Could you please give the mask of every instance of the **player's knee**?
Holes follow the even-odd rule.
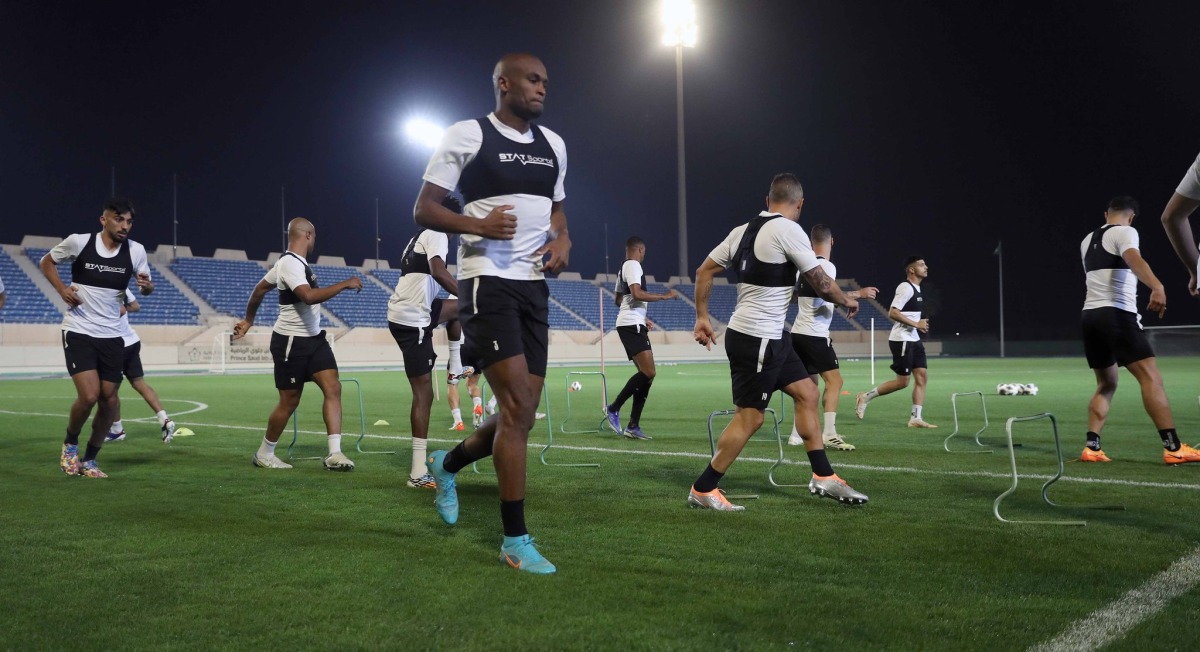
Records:
[[[95,389],[89,389],[78,392],[78,401],[90,408],[96,405],[100,397],[99,388]]]
[[[898,375],[897,380],[902,388],[905,388],[909,386],[912,377],[909,375],[904,375],[899,377]]]
[[[758,430],[763,424],[765,420],[764,412],[757,410],[743,410],[739,416],[744,426],[748,432],[752,433]]]
[[[647,370],[641,372],[646,379],[647,384],[652,383],[656,376],[656,370],[653,366],[649,366]]]

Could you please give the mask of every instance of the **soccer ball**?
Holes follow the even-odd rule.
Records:
[[[1029,383],[1031,384],[1025,384],[1021,386],[1021,394],[1026,395],[1036,396],[1039,390],[1036,384]]]
[[[582,384],[577,381],[571,383],[570,387],[570,391],[575,392],[582,390]]]
[[[997,394],[1004,396],[1013,396],[1020,393],[1020,386],[1016,384],[1004,383],[997,385]]]

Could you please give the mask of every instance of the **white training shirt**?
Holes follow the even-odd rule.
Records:
[[[295,304],[280,304],[278,317],[273,327],[273,331],[282,335],[310,337],[320,334],[320,304],[308,305],[300,301]],[[269,283],[275,281],[278,291],[293,290],[298,287],[310,285],[304,273],[306,261],[298,254],[294,254],[301,259],[286,254],[281,256],[263,279]]]
[[[129,347],[141,340],[130,324],[128,311],[120,315],[122,333],[121,335],[124,340],[124,346]],[[125,306],[137,302],[137,298],[130,290],[126,289],[124,300]]]
[[[773,340],[782,338],[788,305],[793,294],[793,286],[765,287],[739,282],[736,306],[728,327],[750,336]],[[818,266],[819,261],[812,249],[809,237],[797,223],[786,218],[768,220],[761,228],[753,245],[754,256],[761,262],[779,264],[790,260],[802,274]],[[744,224],[735,228],[707,257],[728,270],[748,224]],[[772,215],[764,210],[759,216]]]
[[[902,315],[912,321],[918,321],[922,319],[922,311],[903,311],[904,306],[916,295],[918,291],[914,291],[913,284],[906,281],[898,285],[890,307],[901,311]],[[904,342],[908,341],[913,342],[921,340],[919,332],[916,328],[893,320],[893,325],[889,337],[889,341]]]
[[[122,337],[120,321],[120,310],[126,290],[103,288],[83,285],[72,283],[82,303],[66,312],[61,326],[63,330],[100,338],[113,338]],[[48,252],[55,265],[74,261],[84,249],[92,234],[71,234]],[[149,275],[150,271],[145,250],[142,244],[127,239],[124,245],[128,246],[135,277],[142,273]],[[119,254],[121,245],[111,250],[106,247],[101,232],[94,235],[97,254],[103,258],[113,258]]]
[[[389,322],[417,328],[426,328],[431,322],[431,305],[438,293],[440,286],[432,275],[418,272],[408,272],[400,277],[389,300],[387,316]],[[446,234],[426,228],[417,238],[413,249],[415,253],[423,254],[431,261],[435,258],[440,258],[444,265],[448,254],[448,238]]]
[[[797,296],[798,312],[790,331],[794,334],[828,338],[830,334],[830,328],[834,313],[835,305],[820,298]],[[818,257],[819,263],[829,277],[833,279],[837,278],[835,265],[823,257]]]
[[[632,285],[641,285],[644,291],[643,270],[641,264],[635,260],[628,260],[623,263],[620,274],[626,285],[630,287],[630,291],[623,295],[621,305],[616,320],[616,326],[641,326],[646,324],[647,303],[634,298],[632,292]]]
[[[517,217],[517,229],[513,240],[492,240],[468,234],[460,234],[457,277],[462,280],[486,275],[516,280],[539,280],[544,278],[542,271],[542,257],[534,253],[549,240],[551,203],[565,200],[564,180],[567,168],[566,146],[562,138],[550,130],[539,126],[558,159],[559,170],[552,201],[546,197],[523,194],[503,195],[475,200],[463,206],[463,214],[478,219],[486,217],[491,210],[502,205],[515,206],[508,212]],[[426,169],[423,180],[450,191],[456,190],[463,169],[475,158],[483,142],[482,130],[475,120],[457,122],[446,130]],[[520,133],[499,121],[493,113],[488,118],[502,136],[519,143],[534,143],[533,131]]]
[[[1138,313],[1136,302],[1137,278],[1131,269],[1103,269],[1086,272],[1086,296],[1083,310],[1105,307],[1113,307],[1133,313]],[[1136,229],[1130,226],[1119,225],[1109,228],[1104,232],[1101,245],[1106,252],[1120,256],[1130,249],[1139,250],[1139,236]],[[1082,241],[1080,247],[1081,257],[1086,256],[1093,233],[1089,233]]]

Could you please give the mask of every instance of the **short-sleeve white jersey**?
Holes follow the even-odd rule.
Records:
[[[620,308],[616,320],[616,326],[637,326],[646,324],[647,303],[634,298],[631,290],[633,285],[641,285],[644,291],[643,270],[641,264],[635,260],[628,260],[623,263],[620,273],[621,279],[630,290],[623,295]]]
[[[828,338],[833,317],[835,305],[817,297],[809,297],[801,296],[797,298],[798,311],[790,332],[795,334]],[[835,265],[823,257],[818,257],[819,263],[826,273],[832,280],[837,278]]]
[[[746,335],[767,339],[782,339],[787,309],[793,293],[793,286],[767,287],[739,282],[736,306],[728,324],[730,328]],[[761,262],[772,264],[791,262],[801,274],[820,265],[812,248],[809,238],[798,223],[783,217],[765,221],[753,244],[753,255]],[[711,251],[708,257],[722,267],[728,269],[749,224],[744,224],[732,230],[724,241]],[[759,216],[773,215],[763,210]]]
[[[919,290],[915,290],[913,284],[906,281],[898,285],[890,308],[895,308],[900,311],[903,316],[913,321],[918,321],[922,319],[922,311],[903,310],[909,301],[918,295]],[[893,325],[889,335],[889,341],[895,341],[899,342],[920,340],[920,335],[917,329],[897,321],[893,321]]]
[[[98,338],[113,338],[122,337],[120,315],[125,290],[96,287],[73,282],[72,286],[83,303],[66,311],[61,329]],[[128,246],[134,274],[151,274],[145,250],[141,244],[129,239],[115,249],[108,249],[102,238],[102,232],[94,235],[96,253],[102,258],[113,258],[120,254],[120,246]],[[56,265],[74,261],[83,251],[92,234],[71,234],[49,251],[49,256]]]
[[[417,328],[429,327],[431,320],[431,305],[437,295],[440,286],[431,274],[416,272],[408,272],[400,277],[389,300],[387,317],[389,322]],[[425,229],[418,235],[413,248],[414,252],[425,255],[429,261],[439,257],[445,264],[448,253],[448,238],[446,234],[433,230]]]
[[[481,276],[494,276],[515,280],[539,280],[543,278],[542,257],[534,253],[548,241],[552,203],[563,201],[566,197],[564,184],[567,167],[567,154],[564,140],[553,131],[538,125],[558,160],[559,169],[552,200],[545,197],[525,194],[501,195],[472,201],[463,207],[463,215],[479,219],[486,217],[492,209],[502,205],[514,206],[509,212],[517,217],[517,230],[512,240],[492,240],[469,234],[461,234],[459,240],[458,279],[466,279]],[[455,191],[464,168],[475,158],[483,142],[482,130],[475,119],[456,123],[447,129],[429,162],[423,180],[447,190]],[[492,113],[487,117],[503,137],[519,143],[531,143],[535,140],[532,130],[522,133],[503,124]]]
[[[141,340],[130,324],[128,312],[124,312],[120,317],[122,332],[122,337],[124,340],[124,346],[129,347]],[[128,288],[125,292],[124,302],[127,306],[139,300]]]
[[[1106,307],[1112,307],[1134,313],[1138,312],[1136,301],[1137,279],[1133,272],[1128,267],[1112,269],[1098,269],[1086,272],[1086,294],[1083,310]],[[1105,253],[1122,257],[1127,250],[1139,250],[1139,236],[1135,228],[1130,226],[1118,225],[1105,230],[1100,245]],[[1080,247],[1081,258],[1086,258],[1094,233],[1088,234],[1082,241]]]
[[[320,304],[307,305],[302,301],[292,304],[280,304],[279,315],[273,327],[273,331],[282,335],[310,337],[320,334]],[[293,255],[282,254],[272,269],[263,279],[269,282],[273,274],[276,281],[276,287],[281,292],[309,285],[305,272],[306,260],[292,251]]]

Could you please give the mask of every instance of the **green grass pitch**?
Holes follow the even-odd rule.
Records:
[[[555,443],[549,461],[600,463],[599,470],[542,466],[531,446],[527,506],[529,528],[560,574],[550,577],[525,577],[496,561],[501,534],[494,478],[464,470],[459,479],[462,513],[457,527],[443,526],[432,508],[432,492],[403,487],[409,462],[407,381],[400,372],[342,372],[363,382],[369,450],[400,450],[400,455],[356,455],[357,401],[353,384],[345,384],[345,449],[359,466],[353,474],[326,473],[317,461],[299,461],[291,472],[252,468],[250,461],[276,394],[269,375],[149,377],[172,414],[207,406],[176,418],[197,434],[163,446],[148,410],[127,384],[121,389],[128,440],[107,446],[99,458],[108,480],[64,477],[56,461],[73,389],[68,379],[0,381],[0,453],[5,461],[0,502],[0,618],[4,649],[639,649],[643,650],[828,649],[1016,650],[1044,641],[1196,550],[1200,538],[1200,465],[1168,468],[1132,377],[1124,371],[1103,443],[1114,464],[1067,463],[1067,478],[1052,487],[1051,498],[1066,505],[1124,504],[1126,512],[1051,508],[1040,500],[1041,479],[1028,477],[1004,506],[1008,518],[1087,520],[1087,527],[1004,524],[991,516],[992,501],[1010,484],[1008,454],[948,454],[941,444],[952,428],[950,393],[984,390],[991,422],[983,441],[999,443],[1006,417],[1050,411],[1059,418],[1065,458],[1079,457],[1094,378],[1081,359],[933,359],[925,416],[938,430],[908,430],[909,391],[873,401],[864,422],[853,418],[853,393],[868,388],[867,363],[847,360],[838,431],[859,450],[829,453],[836,470],[872,502],[855,509],[810,496],[805,488],[773,488],[765,475],[777,448],[770,436],[756,435],[723,483],[731,493],[758,492],[740,515],[688,510],[684,496],[708,459],[707,415],[730,404],[728,369],[722,365],[661,366],[642,422],[652,442],[627,441],[609,433],[564,435],[557,432],[565,412],[565,369],[552,369],[548,378]],[[1194,588],[1107,649],[1191,649],[1200,639],[1200,591]],[[1182,440],[1199,441],[1197,359],[1160,359]],[[1049,424],[1043,421],[1016,427],[1020,473],[1044,477],[1056,469]],[[310,384],[300,411],[298,456],[322,454],[319,390]],[[582,428],[599,422],[598,377],[583,376],[584,390],[572,396],[573,424]],[[433,411],[431,449],[453,446],[444,395]],[[788,464],[775,474],[783,482],[807,482],[803,449],[787,447]],[[1036,397],[996,397],[999,382],[1035,382],[1042,392]],[[959,400],[960,417],[968,436],[979,427],[978,401]],[[623,364],[608,366],[609,390],[615,394],[633,368]],[[546,421],[538,421],[530,443],[546,440]],[[962,448],[975,447],[970,436],[954,441]]]

